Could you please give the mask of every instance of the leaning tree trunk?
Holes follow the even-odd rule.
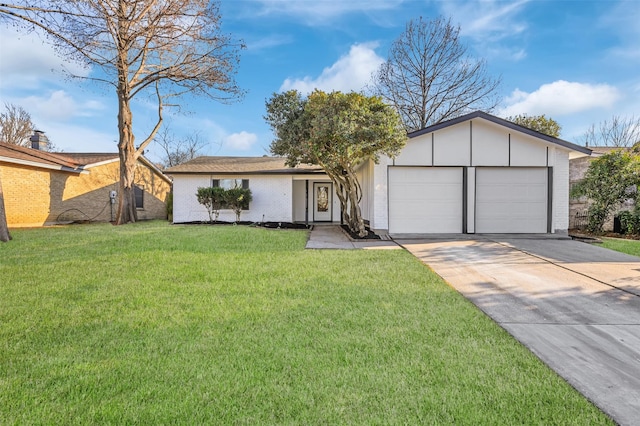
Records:
[[[136,162],[137,164],[137,155],[134,143],[135,139],[132,127],[132,115],[129,102],[129,88],[125,85],[121,85],[118,89],[119,110],[118,115],[119,141],[118,145],[120,165],[119,202],[116,218],[116,224],[119,225],[132,222],[136,222],[137,218],[133,185],[134,185]]]
[[[367,235],[359,204],[360,200],[360,187],[355,174],[346,168],[346,173],[343,173],[341,168],[339,171],[332,171],[323,167],[337,188],[336,194],[337,194],[341,204],[341,210],[343,218],[351,231],[360,237],[363,237]]]
[[[0,173],[0,242],[8,242],[11,238],[8,228],[5,209],[1,178],[1,170]]]

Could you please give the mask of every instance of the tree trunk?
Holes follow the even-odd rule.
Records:
[[[138,221],[135,204],[135,197],[133,188],[135,177],[135,172],[137,161],[137,155],[135,145],[135,138],[132,127],[132,114],[130,106],[130,88],[128,84],[127,77],[126,67],[122,67],[117,90],[118,100],[118,119],[119,141],[118,145],[120,165],[119,200],[115,224],[119,225]],[[122,58],[123,64],[127,58]]]
[[[0,170],[0,242],[8,242],[11,238],[8,228],[5,209],[3,192],[2,187],[1,174]]]
[[[360,200],[359,185],[354,174],[347,170],[345,174],[341,171],[330,171],[323,166],[323,167],[337,188],[336,192],[341,204],[341,210],[343,218],[351,231],[360,237],[364,237],[367,235],[359,204]]]

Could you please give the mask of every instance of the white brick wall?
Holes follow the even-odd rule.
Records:
[[[242,212],[240,220],[257,222],[268,221],[275,221],[292,222],[292,176],[243,175],[245,176],[233,176],[239,179],[249,179],[249,187],[252,192],[253,200],[250,204],[250,209]],[[206,208],[198,203],[196,196],[197,188],[210,186],[212,179],[221,179],[228,178],[228,176],[196,175],[175,175],[173,184],[174,194],[174,202],[173,219],[174,223],[181,223],[195,221],[208,221],[209,217]],[[219,221],[235,221],[235,213],[231,210],[222,210],[219,217]]]
[[[559,233],[566,233],[569,225],[569,152],[555,147],[555,152],[553,168],[553,199],[552,222],[552,231]]]
[[[381,156],[379,163],[373,166],[373,216],[371,219],[371,228],[377,230],[388,230],[388,178],[387,180],[388,167],[392,162],[390,158],[385,156]]]

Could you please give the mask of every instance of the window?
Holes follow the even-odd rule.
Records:
[[[137,209],[143,209],[144,207],[144,188],[134,184],[133,187],[134,191],[135,205]]]
[[[212,179],[212,187],[221,187],[225,189],[239,188],[248,189],[249,187],[249,179]]]
[[[249,179],[212,179],[212,187],[221,187],[227,190],[227,189],[238,188],[249,189]],[[242,210],[248,210],[247,208]]]

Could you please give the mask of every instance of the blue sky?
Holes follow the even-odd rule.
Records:
[[[242,52],[236,81],[248,94],[240,101],[230,105],[216,103],[204,98],[184,98],[182,112],[168,113],[166,124],[178,138],[197,130],[207,143],[201,154],[247,156],[267,154],[272,135],[263,118],[265,101],[275,92],[293,88],[306,93],[316,87],[323,90],[360,91],[369,82],[371,74],[386,57],[390,45],[402,32],[408,20],[422,17],[427,19],[442,15],[461,27],[462,40],[473,56],[486,59],[490,75],[502,77],[502,102],[495,114],[501,116],[520,114],[546,114],[562,124],[562,138],[577,143],[590,125],[613,117],[639,115],[640,109],[640,1],[537,1],[315,0],[311,1],[223,0],[221,6],[224,32],[244,41],[248,48]],[[36,35],[18,34],[7,26],[0,28],[0,102],[17,104],[29,111],[38,129],[45,131],[56,146],[68,152],[115,152],[117,135],[116,98],[112,88],[66,79],[60,70],[63,66],[82,76],[95,72],[62,60]],[[139,141],[151,127],[157,111],[142,97],[134,107],[134,126]],[[159,151],[152,145],[147,157],[158,161]]]

